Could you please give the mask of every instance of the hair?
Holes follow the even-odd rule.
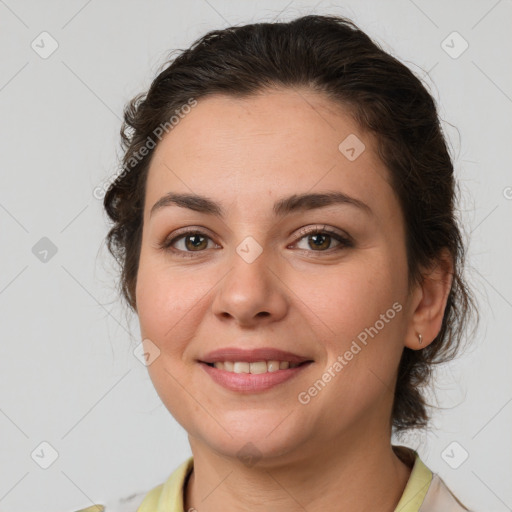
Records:
[[[251,24],[210,31],[165,63],[147,91],[136,96],[125,106],[121,137],[123,171],[111,185],[104,196],[104,208],[113,224],[107,235],[107,247],[120,266],[120,292],[132,310],[137,311],[135,293],[142,235],[145,192],[148,170],[155,144],[153,138],[159,127],[169,125],[169,119],[193,98],[198,99],[214,94],[222,94],[234,97],[247,97],[276,88],[306,87],[345,107],[363,130],[376,136],[378,155],[390,172],[390,180],[401,206],[405,223],[409,291],[425,277],[421,270],[438,263],[442,250],[449,252],[453,265],[453,277],[440,331],[432,343],[420,350],[404,349],[400,360],[390,424],[396,433],[410,429],[426,427],[429,421],[428,405],[421,388],[431,381],[433,366],[453,359],[457,353],[468,320],[476,309],[473,296],[463,277],[465,249],[455,215],[456,186],[453,167],[434,101],[420,80],[404,65],[383,50],[350,20],[336,16],[307,15],[288,22]],[[150,150],[148,141],[154,142]]]

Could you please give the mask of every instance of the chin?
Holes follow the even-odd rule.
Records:
[[[306,434],[303,430],[294,432],[284,426],[285,420],[280,426],[278,421],[256,420],[252,417],[246,424],[242,418],[238,418],[236,429],[233,425],[228,430],[229,434],[220,428],[215,430],[216,435],[210,430],[199,435],[201,445],[206,446],[223,458],[238,459],[248,467],[257,466],[261,467],[265,466],[269,467],[296,459],[299,455],[304,453],[304,444],[307,438],[311,438],[311,435]]]

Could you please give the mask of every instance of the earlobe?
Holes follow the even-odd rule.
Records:
[[[422,272],[423,277],[422,282],[417,285],[413,305],[414,309],[404,345],[413,350],[419,350],[429,345],[436,337],[440,331],[449,294],[451,289],[453,277],[453,260],[448,250],[444,249],[439,257],[432,266]]]

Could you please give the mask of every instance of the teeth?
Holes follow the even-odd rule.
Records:
[[[236,373],[244,373],[259,374],[297,367],[300,363],[291,363],[287,361],[268,360],[270,361],[246,362],[234,361],[217,362],[213,363],[215,368]]]
[[[267,364],[264,360],[259,362],[251,362],[250,365],[250,373],[252,374],[256,374],[267,373]]]
[[[250,363],[246,362],[234,362],[234,373],[250,373]]]
[[[270,372],[274,372],[278,370],[280,365],[279,361],[273,360],[267,362],[267,371]]]

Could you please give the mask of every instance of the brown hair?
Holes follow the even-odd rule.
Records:
[[[379,156],[387,167],[405,219],[409,286],[422,281],[421,266],[428,267],[437,261],[442,249],[447,249],[453,258],[454,274],[441,329],[434,341],[420,351],[404,348],[399,367],[391,423],[396,432],[426,426],[429,419],[426,409],[427,403],[420,389],[431,380],[433,365],[455,358],[471,311],[477,313],[472,295],[463,278],[464,248],[454,211],[455,191],[454,171],[433,99],[421,82],[408,68],[383,50],[349,20],[335,16],[308,15],[285,23],[260,23],[211,31],[166,63],[147,91],[136,96],[126,105],[121,133],[124,154],[122,161],[123,171],[104,196],[104,207],[113,224],[107,236],[107,247],[121,267],[121,292],[130,307],[136,311],[135,292],[142,234],[146,179],[153,149],[147,150],[159,127],[164,126],[192,98],[196,99],[218,93],[240,97],[246,97],[272,87],[308,87],[347,107],[361,127],[377,136]]]

